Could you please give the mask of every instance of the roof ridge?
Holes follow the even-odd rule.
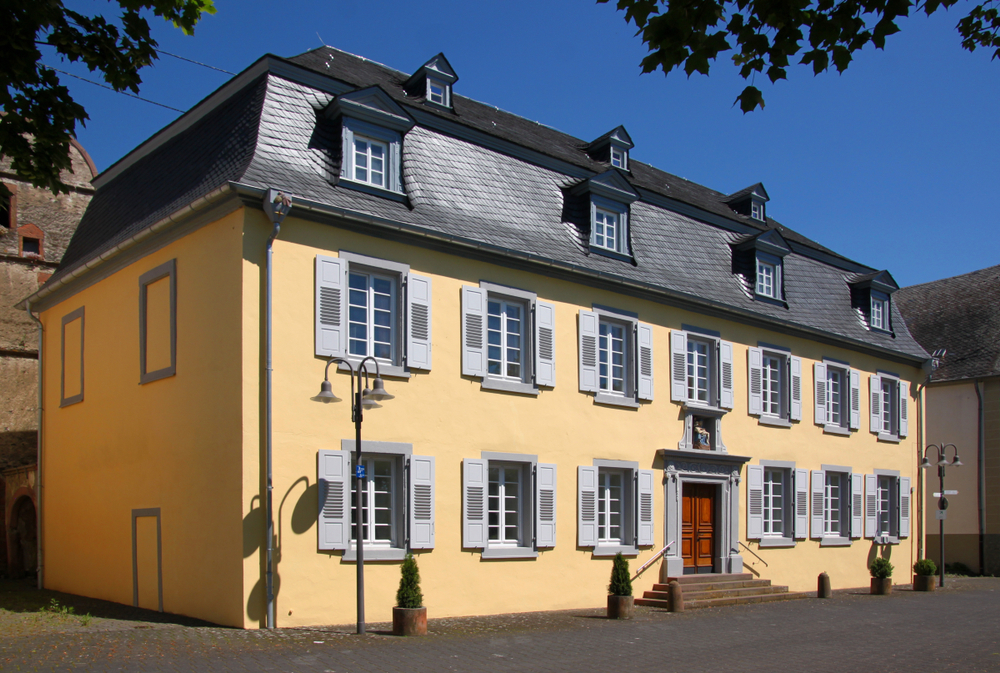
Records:
[[[911,285],[900,289],[903,290],[907,290],[932,285],[934,285],[960,279],[965,277],[988,272],[995,270],[1000,271],[1000,264],[983,268],[960,274],[922,283]]]

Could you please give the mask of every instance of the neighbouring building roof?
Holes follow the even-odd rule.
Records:
[[[276,187],[332,213],[351,213],[476,248],[536,261],[561,273],[577,273],[663,296],[663,300],[762,322],[836,342],[866,346],[914,361],[927,356],[895,314],[892,334],[871,331],[851,303],[850,279],[877,271],[843,257],[769,218],[761,223],[732,210],[729,196],[633,160],[621,174],[640,196],[630,207],[631,263],[593,253],[567,216],[565,194],[583,181],[609,171],[609,165],[593,160],[587,153],[590,142],[453,93],[451,110],[431,105],[403,90],[410,75],[326,46],[290,59],[267,56],[110,168],[95,182],[99,188],[54,280],[67,275],[126,240],[217,189],[231,185],[262,189]],[[393,200],[339,185],[342,135],[338,124],[322,113],[338,94],[378,86],[417,122],[402,142],[405,199]],[[744,236],[777,230],[793,252],[784,259],[785,306],[755,301],[733,269],[731,244]]]
[[[948,349],[940,367],[932,374],[932,381],[947,381],[1000,375],[1000,265],[970,273],[901,289],[893,295],[913,336],[929,353],[941,348]]]

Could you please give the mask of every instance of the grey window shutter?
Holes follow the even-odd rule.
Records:
[[[800,357],[791,356],[789,360],[790,366],[790,381],[791,385],[790,406],[790,420],[800,421],[802,417],[802,363]]]
[[[463,548],[485,548],[487,544],[487,504],[488,482],[488,461],[481,459],[464,459],[462,472],[463,478],[463,531],[462,544]]]
[[[407,285],[406,294],[407,306],[406,365],[411,368],[431,371],[432,351],[431,326],[431,296],[432,282],[430,277],[409,273],[406,279]]]
[[[733,350],[732,343],[727,341],[720,341],[719,345],[720,361],[720,407],[727,409],[733,409],[734,405],[733,357]]]
[[[899,426],[898,433],[900,438],[908,436],[908,412],[909,386],[908,382],[899,381]]]
[[[762,412],[762,351],[758,348],[750,347],[748,350],[748,373],[749,377],[748,394],[748,413],[751,415],[760,415]]]
[[[881,420],[881,377],[873,374],[870,378],[870,431],[877,434],[882,430]]]
[[[462,285],[462,375],[481,377],[486,376],[486,332],[487,292],[480,288]]]
[[[598,468],[590,466],[578,466],[578,547],[594,547],[597,543],[597,506],[598,484]]]
[[[433,549],[435,542],[435,458],[427,456],[411,456],[409,462],[409,549]]]
[[[637,394],[640,400],[652,401],[654,397],[653,364],[653,330],[651,324],[637,323],[638,380]]]
[[[794,535],[795,539],[806,539],[808,535],[809,518],[808,514],[809,510],[808,504],[809,496],[809,475],[808,470],[802,469],[794,469],[795,488],[794,519]]]
[[[857,539],[862,537],[862,526],[864,519],[864,504],[862,499],[863,475],[858,473],[851,473],[851,498],[850,502],[851,520],[850,537]]]
[[[535,359],[535,386],[555,387],[555,353],[554,346],[555,312],[553,304],[541,301],[535,301],[535,331],[534,347]]]
[[[849,369],[850,393],[850,409],[849,426],[851,430],[858,430],[860,426],[860,374],[857,370]]]
[[[899,481],[899,495],[898,510],[899,520],[898,537],[903,538],[909,537],[910,533],[910,503],[911,499],[910,488],[911,481],[909,477],[901,477]]]
[[[599,384],[598,373],[598,354],[599,318],[597,313],[580,309],[579,314],[579,388],[581,392],[597,392]]]
[[[826,410],[827,376],[825,363],[814,363],[814,401],[815,413],[814,420],[815,424],[822,425],[826,425]]]
[[[395,192],[402,193],[403,189],[402,163],[401,156],[401,143],[397,137],[388,143],[389,157],[389,169],[387,172],[389,176],[389,189]]]
[[[824,532],[825,471],[821,470],[813,470],[811,473],[811,538],[823,538]]]
[[[866,474],[864,477],[864,494],[865,498],[864,523],[864,538],[875,538],[877,531],[877,496],[876,487],[877,479],[875,474]]]
[[[353,175],[353,169],[354,153],[352,148],[354,147],[354,133],[347,123],[342,123],[342,146],[341,157],[342,157],[340,174],[341,178],[352,179]]]
[[[678,402],[683,402],[687,400],[687,334],[682,331],[673,330],[670,335],[671,351],[671,401]]]
[[[318,545],[319,550],[347,550],[350,540],[350,523],[351,511],[349,500],[351,491],[349,479],[350,467],[350,456],[348,451],[320,450],[318,454],[318,465],[317,480],[319,484]]]
[[[556,543],[556,510],[557,466],[553,464],[538,463],[536,473],[535,518],[536,548],[553,548]]]
[[[345,326],[345,310],[346,300],[344,296],[347,265],[345,261],[338,258],[317,255],[315,262],[315,354],[330,357],[336,356],[341,357],[345,354],[346,331]]]
[[[638,514],[637,519],[638,523],[637,546],[652,546],[654,542],[654,502],[655,472],[651,470],[638,470],[637,504]]]
[[[747,539],[761,539],[763,535],[763,484],[764,468],[760,465],[747,465]]]

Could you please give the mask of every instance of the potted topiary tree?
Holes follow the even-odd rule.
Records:
[[[915,575],[913,579],[913,590],[928,592],[934,590],[937,571],[937,566],[933,560],[925,558],[917,561],[913,567]]]
[[[869,568],[872,579],[870,591],[872,595],[887,595],[892,593],[892,582],[891,577],[893,570],[893,566],[889,560],[881,557],[876,557]]]
[[[426,635],[427,631],[426,609],[422,604],[422,593],[419,585],[420,579],[416,561],[412,554],[407,554],[401,568],[401,578],[399,588],[397,592],[397,606],[393,607],[393,634],[400,636],[411,636]]]
[[[632,588],[628,562],[619,551],[614,558],[609,586],[608,588],[609,594],[607,602],[607,618],[612,619],[631,619],[634,605],[634,598],[632,594]]]

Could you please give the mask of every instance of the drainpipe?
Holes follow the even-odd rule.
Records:
[[[985,467],[984,398],[983,381],[976,379],[975,384],[978,401],[978,422],[977,461],[978,477],[977,481],[978,499],[978,557],[980,574],[985,574],[984,536],[985,532]]]
[[[917,542],[918,540],[917,559],[925,558],[924,552],[925,540],[925,518],[924,471],[920,466],[924,443],[923,425],[924,421],[924,393],[925,383],[920,383],[917,388],[917,443],[918,447],[917,458],[917,500],[919,504],[916,510],[918,517]],[[911,502],[911,511],[915,510]]]
[[[266,456],[266,626],[269,630],[275,628],[275,619],[273,581],[273,553],[274,531],[272,496],[272,312],[272,246],[280,231],[281,223],[291,208],[291,197],[277,190],[269,189],[263,203],[264,210],[273,225],[272,232],[266,244],[265,264],[266,284],[265,296],[266,332],[265,344],[266,358],[265,414]]]
[[[36,523],[37,567],[36,580],[38,589],[44,589],[43,574],[43,548],[42,505],[43,501],[42,492],[42,442],[43,394],[42,387],[43,383],[42,368],[43,325],[36,315],[32,312],[30,299],[25,301],[25,309],[29,316],[38,326],[38,355],[37,410],[36,465]]]

